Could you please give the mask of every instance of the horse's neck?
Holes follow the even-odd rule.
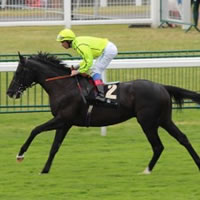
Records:
[[[48,94],[50,94],[52,90],[52,86],[54,90],[57,89],[58,89],[64,85],[62,84],[71,84],[71,78],[68,80],[67,81],[69,83],[64,83],[65,81],[58,81],[54,80],[48,81],[49,78],[59,77],[60,76],[69,75],[68,73],[61,69],[56,68],[56,66],[52,66],[51,64],[42,63],[35,61],[34,61],[30,63],[32,68],[36,74],[36,82],[40,84],[45,90]]]
[[[61,79],[51,80],[46,80],[42,83],[39,84],[43,87],[43,88],[48,94],[51,98],[52,95],[52,97],[56,95],[56,96],[60,96],[62,94],[66,92],[66,94],[70,92],[72,89],[73,87],[74,89],[75,83],[76,83],[74,78],[72,77],[70,78]]]
[[[59,90],[64,87],[69,86],[75,82],[71,79],[73,78],[64,77],[66,74],[67,76],[70,74],[65,73],[61,73],[49,70],[47,70],[39,72],[38,77],[38,82],[45,90],[49,95],[53,93],[55,93],[55,91]],[[54,79],[51,79],[52,78]]]
[[[55,67],[56,66],[51,66],[49,63],[49,65],[45,63],[46,64],[40,63],[36,61],[37,62],[32,62],[31,64],[31,68],[33,69],[36,74],[36,78],[38,82],[39,83],[41,84],[45,82],[46,79],[55,77],[60,76],[66,75],[68,73],[63,71],[65,70],[60,70]]]

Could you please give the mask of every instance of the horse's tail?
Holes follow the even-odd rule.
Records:
[[[200,104],[200,94],[193,91],[188,90],[181,88],[172,86],[164,85],[165,89],[167,90],[171,97],[172,98],[173,98],[175,102],[178,106],[179,107],[181,108],[184,102],[184,99],[190,99],[199,104]]]

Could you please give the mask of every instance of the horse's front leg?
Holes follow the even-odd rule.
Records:
[[[41,173],[48,173],[52,164],[53,158],[54,160],[55,155],[58,151],[67,133],[71,127],[71,125],[69,126],[65,126],[64,128],[56,130],[55,138],[54,139],[49,155],[48,159]]]
[[[24,156],[24,154],[27,150],[31,143],[35,137],[36,136],[40,133],[44,131],[46,131],[58,129],[63,127],[64,125],[64,121],[61,121],[63,120],[57,117],[56,117],[43,124],[33,129],[30,135],[26,141],[21,148],[18,155],[17,156],[17,161],[21,162],[23,160]]]

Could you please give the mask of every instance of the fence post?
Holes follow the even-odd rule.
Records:
[[[101,127],[101,136],[106,136],[107,134],[107,127]]]
[[[153,28],[157,28],[160,24],[160,11],[161,13],[160,6],[160,0],[151,0],[151,10],[152,26]]]
[[[66,28],[71,28],[71,0],[66,1],[64,0],[63,4],[64,2],[64,12],[63,10],[64,14],[64,23]]]
[[[6,6],[6,1],[8,0],[2,0],[1,2],[1,6],[0,6],[3,10]]]
[[[191,1],[187,0],[188,1],[184,1],[184,3],[182,4],[183,8],[182,9],[183,13],[182,11],[183,15],[183,20],[182,18],[183,22],[186,22],[187,24],[188,25],[184,25],[181,27],[185,30],[186,30],[191,26],[189,25],[188,24],[191,24],[191,17],[192,19],[191,14]]]
[[[142,0],[136,0],[136,6],[142,6]]]
[[[100,7],[107,7],[107,0],[100,0]]]

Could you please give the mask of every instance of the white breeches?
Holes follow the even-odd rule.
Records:
[[[108,42],[108,43],[103,52],[101,55],[101,56],[98,57],[95,62],[91,68],[91,75],[94,75],[95,73],[102,74],[103,71],[105,70],[112,60],[118,53],[117,47],[111,42]]]

